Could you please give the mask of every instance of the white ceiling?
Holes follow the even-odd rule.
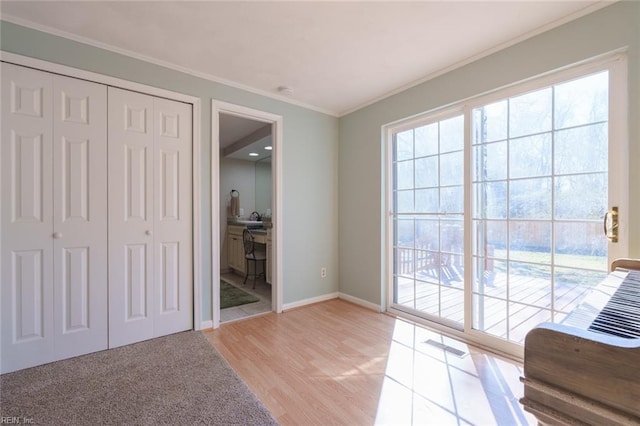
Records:
[[[272,151],[265,148],[272,145],[272,140],[271,133],[267,136],[254,139],[250,139],[242,146],[238,147],[231,153],[225,153],[226,148],[238,143],[247,138],[255,132],[267,126],[272,125],[242,117],[229,114],[221,113],[219,116],[219,143],[221,155],[223,155],[227,158],[249,161],[254,161],[263,160],[271,157]],[[259,154],[255,156],[249,154],[250,153]]]
[[[339,116],[415,84],[609,4],[608,0],[531,1],[523,0],[481,1],[346,1],[287,1],[283,2],[261,1],[149,1],[13,2],[4,0],[0,3],[3,19],[66,36],[228,84]],[[286,97],[278,93],[278,86],[290,86],[295,92]]]

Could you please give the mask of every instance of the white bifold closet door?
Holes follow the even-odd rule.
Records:
[[[13,65],[2,63],[2,125],[0,151],[0,237],[1,278],[0,371],[4,373],[189,329],[193,326],[192,235],[192,111],[190,105]]]
[[[115,347],[192,328],[192,209],[191,175],[192,113],[190,105],[110,87],[108,92],[109,106],[109,148],[109,347]]]
[[[106,86],[2,63],[1,210],[1,286],[2,306],[1,369],[3,373],[100,350],[107,348],[107,202],[107,145],[107,90]]]

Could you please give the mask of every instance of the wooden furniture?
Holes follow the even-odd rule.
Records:
[[[242,242],[242,236],[245,226],[231,225],[228,226],[227,235],[228,261],[229,267],[242,274],[246,274],[246,267],[244,257],[244,250]]]
[[[246,273],[245,255],[242,242],[243,232],[246,226],[242,225],[233,225],[229,224],[227,228],[227,244],[228,264],[230,268],[243,275],[247,274]],[[266,246],[266,282],[271,284],[272,270],[271,260],[272,258],[272,229],[264,230],[252,230],[255,243]]]
[[[256,244],[255,237],[249,229],[243,229],[243,243],[246,272],[243,284],[245,284],[250,274],[250,263],[253,263],[253,272],[254,282],[253,287],[255,290],[255,282],[260,275],[264,276],[266,281],[266,252],[263,247],[261,250]],[[259,274],[257,269],[258,263],[262,263],[262,272]]]
[[[271,284],[272,280],[272,267],[270,259],[274,258],[273,257],[272,231],[268,228],[266,236],[266,256],[267,260],[266,265],[266,282]]]
[[[527,333],[525,344],[524,375],[524,396],[520,401],[526,410],[534,414],[541,424],[565,425],[574,424],[594,424],[619,425],[640,424],[640,260],[625,259],[613,262],[614,271],[584,299],[582,303],[559,324],[544,323]]]

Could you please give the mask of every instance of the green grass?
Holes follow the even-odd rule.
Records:
[[[587,284],[601,281],[607,272],[607,261],[605,257],[582,255],[558,254],[554,256],[555,266],[555,283],[580,284]],[[528,251],[516,251],[512,250],[509,254],[510,273],[520,275],[550,280],[551,268],[551,253]],[[492,257],[494,257],[494,271],[498,273],[506,273],[507,259],[507,251],[496,249]]]

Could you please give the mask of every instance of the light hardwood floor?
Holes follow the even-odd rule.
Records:
[[[371,311],[345,301],[336,299],[277,314],[272,313],[222,325],[219,329],[204,331],[209,340],[282,425],[369,425],[378,424],[401,425],[419,424],[428,425],[505,425],[536,424],[535,419],[523,410],[517,400],[523,395],[519,377],[522,373],[521,365],[459,342],[405,321]],[[461,357],[425,342],[430,340],[465,351]]]

